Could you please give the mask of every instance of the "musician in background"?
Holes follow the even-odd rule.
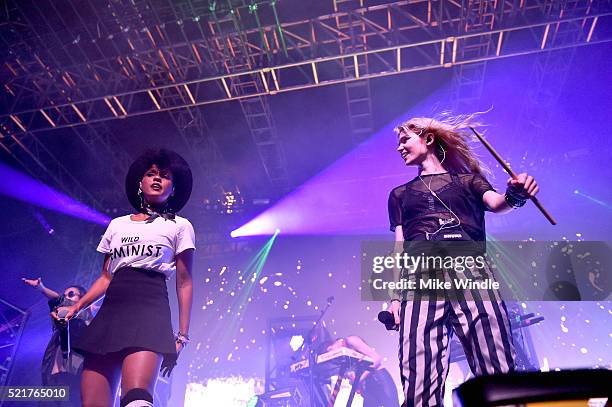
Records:
[[[44,354],[41,367],[42,385],[47,386],[69,386],[70,401],[56,402],[58,406],[80,406],[80,376],[83,364],[83,357],[76,353],[70,352],[70,357],[64,357],[61,347],[61,335],[66,333],[66,325],[53,319],[53,332]],[[55,311],[58,307],[75,304],[87,291],[82,287],[77,285],[67,287],[61,295],[57,292],[45,286],[40,277],[36,279],[21,279],[25,284],[41,292],[48,300],[48,304],[51,311]],[[74,319],[70,321],[70,335],[72,340],[92,320],[93,316],[91,310],[87,309]],[[54,406],[53,402],[46,401],[42,404],[48,407]]]
[[[359,386],[358,390],[364,399],[363,407],[399,407],[399,400],[396,386],[389,372],[381,365],[382,359],[380,355],[361,338],[357,336],[349,336],[324,343],[318,348],[324,351],[319,353],[329,352],[344,347],[354,350],[371,358],[375,362],[359,378],[355,378],[355,373],[351,371],[348,375],[351,382],[359,379]]]

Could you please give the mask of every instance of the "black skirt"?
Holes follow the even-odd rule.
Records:
[[[177,357],[176,348],[171,321],[171,316],[165,277],[162,273],[136,268],[122,268],[115,273],[107,289],[103,303],[95,317],[82,336],[72,344],[73,349],[77,352],[87,355],[88,353],[100,355],[124,351],[134,348],[146,349],[164,356],[164,365],[175,366]]]

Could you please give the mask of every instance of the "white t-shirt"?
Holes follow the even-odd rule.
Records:
[[[97,248],[98,252],[110,255],[109,272],[113,274],[122,267],[131,267],[145,269],[163,273],[169,279],[176,270],[175,256],[187,249],[195,249],[195,236],[193,227],[187,219],[177,216],[172,220],[167,220],[161,217],[156,218],[151,222],[131,220],[130,215],[114,218],[110,223]]]

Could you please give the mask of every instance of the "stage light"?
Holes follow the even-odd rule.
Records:
[[[238,200],[237,199],[233,192],[229,191],[230,192],[225,192],[224,196],[224,200],[222,201],[222,205],[224,208],[224,212],[228,214],[230,214],[236,211],[236,208]]]
[[[257,217],[256,221],[252,221],[241,227],[231,232],[230,236],[234,238],[238,237],[259,235],[260,236],[265,235],[269,235],[281,230],[276,226],[276,222],[281,223],[273,217]]]
[[[304,337],[301,335],[293,335],[289,343],[291,347],[294,352],[296,351],[303,345],[304,341]]]
[[[252,378],[237,376],[232,377],[220,377],[208,380],[204,383],[188,383],[186,388],[184,406],[189,407],[208,405],[230,407],[241,407],[246,405],[252,398],[257,390],[261,385],[258,378]]]
[[[380,230],[388,223],[386,209],[388,194],[392,187],[399,185],[405,177],[400,175],[405,172],[403,164],[395,152],[392,126],[389,126],[370,139],[295,190],[253,219],[232,232],[231,237],[246,236],[270,235],[278,228],[282,229],[284,234],[317,234],[350,233],[357,231],[371,232],[373,230]],[[364,162],[363,155],[378,157]],[[395,179],[391,174],[400,174]]]
[[[585,199],[608,209],[612,209],[612,205],[608,204],[608,203],[596,198],[593,196],[584,193],[579,191],[580,190],[574,190],[574,194],[585,198]]]
[[[45,208],[102,225],[107,225],[111,218],[75,200],[28,176],[0,163],[0,177],[4,180],[0,185],[0,194],[40,207]],[[48,233],[52,234],[48,229]]]
[[[50,225],[46,219],[41,213],[37,211],[33,211],[34,216],[43,228],[49,235],[54,235],[55,231]]]
[[[205,206],[204,207],[206,211],[216,213],[223,215],[233,215],[244,211],[245,207],[245,201],[239,189],[237,188],[233,191],[224,191],[220,197],[216,198],[206,198],[204,201]]]
[[[271,235],[276,228],[281,228],[284,234],[293,235],[354,234],[388,233],[387,200],[391,189],[406,182],[410,176],[396,150],[397,142],[393,129],[398,124],[417,114],[434,110],[443,94],[443,89],[432,94],[420,104],[376,131],[366,140],[318,174],[310,179],[249,222],[231,232],[232,237]]]

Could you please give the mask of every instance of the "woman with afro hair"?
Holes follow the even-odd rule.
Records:
[[[130,166],[126,179],[126,194],[136,213],[115,218],[110,223],[97,248],[105,256],[101,275],[83,297],[75,304],[53,313],[54,318],[69,320],[102,295],[106,295],[98,313],[81,338],[72,347],[85,356],[81,384],[82,406],[112,406],[117,386],[121,382],[121,407],[139,407],[152,406],[155,383],[159,371],[168,376],[176,363],[178,354],[189,341],[189,325],[192,302],[192,265],[195,246],[194,230],[190,222],[176,214],[188,202],[192,187],[191,170],[183,158],[174,152],[164,149],[147,151]],[[178,303],[178,332],[173,334],[166,282],[175,272]]]

